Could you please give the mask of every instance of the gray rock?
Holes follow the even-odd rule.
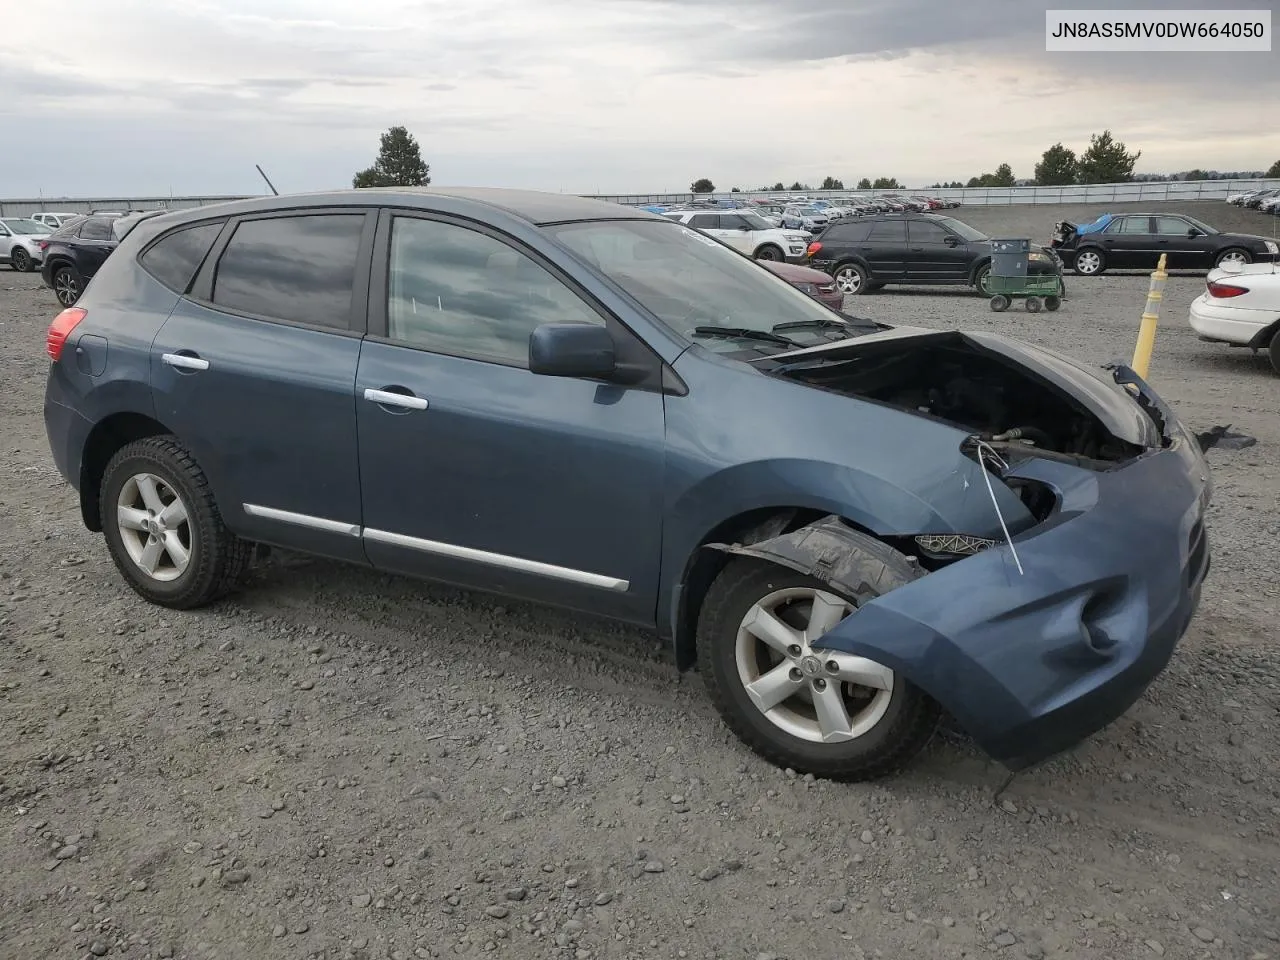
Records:
[[[1206,943],[1212,943],[1215,938],[1215,934],[1209,929],[1203,926],[1198,926],[1191,929],[1192,934],[1199,940]]]
[[[281,938],[285,936],[287,932],[286,926],[278,924],[273,927],[272,936],[276,938]]]
[[[562,776],[556,775],[551,778],[551,785],[558,789],[564,789],[567,785],[567,780]]]
[[[833,898],[826,901],[826,908],[830,913],[835,914],[843,912],[846,907],[846,900],[839,898]]]
[[[100,957],[104,956],[108,953],[109,947],[101,941],[95,940],[89,946],[89,952],[95,956]]]
[[[1165,948],[1159,941],[1152,939],[1147,939],[1144,942],[1148,949],[1157,956],[1163,956],[1165,953]]]
[[[226,871],[221,875],[220,882],[225,886],[238,886],[244,884],[249,879],[249,875],[247,871],[240,869]]]
[[[613,894],[609,892],[600,892],[594,899],[593,903],[597,906],[604,906],[609,904],[613,899]]]
[[[485,908],[485,913],[490,917],[496,919],[502,919],[508,916],[510,912],[508,907],[501,905],[491,905]]]
[[[372,901],[371,895],[367,894],[358,894],[351,898],[351,905],[361,909],[369,907]]]
[[[308,921],[301,921],[293,925],[292,929],[292,933],[296,935],[301,935],[307,933],[310,929]]]
[[[528,894],[527,888],[523,886],[519,886],[507,889],[504,895],[507,900],[516,902],[525,900]]]
[[[660,861],[654,860],[644,863],[643,871],[647,873],[660,873],[664,872],[665,868],[664,864]]]
[[[73,858],[79,855],[80,850],[77,844],[69,844],[62,847],[56,852],[55,857],[58,860],[65,860]]]
[[[870,829],[861,831],[860,839],[863,844],[871,844],[874,840],[874,835]]]
[[[707,882],[711,881],[721,876],[721,872],[720,868],[713,866],[705,868],[699,872],[698,877],[702,881]]]
[[[999,947],[1006,947],[1014,945],[1018,939],[1011,933],[1006,931],[996,935],[992,942]]]

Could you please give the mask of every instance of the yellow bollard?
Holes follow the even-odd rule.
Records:
[[[1164,286],[1167,279],[1166,264],[1167,254],[1161,253],[1156,269],[1152,274],[1147,300],[1131,365],[1135,372],[1143,379],[1147,378],[1151,358],[1153,351],[1159,311],[1159,304],[1162,300]]]

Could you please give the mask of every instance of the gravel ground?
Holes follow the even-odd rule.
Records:
[[[497,955],[518,958],[961,958],[1251,958],[1280,957],[1280,666],[1272,642],[1280,598],[1275,480],[1280,463],[1280,383],[1260,357],[1196,341],[1184,317],[1204,281],[1191,275],[1170,280],[1151,378],[1197,430],[1226,423],[1259,439],[1254,448],[1211,453],[1218,488],[1209,528],[1215,557],[1200,613],[1169,669],[1126,717],[1075,751],[1012,780],[960,739],[941,737],[909,773],[877,785],[837,785],[787,775],[750,755],[718,723],[696,674],[678,679],[665,648],[629,629],[302,558],[276,557],[239,598],[194,614],[149,607],[125,588],[49,459],[41,418],[43,335],[57,304],[34,275],[0,273],[0,427],[7,454],[0,463],[0,949],[0,957],[393,958]],[[1130,356],[1148,282],[1143,274],[1072,280],[1059,314],[996,313],[965,292],[889,291],[849,305],[893,322],[1005,330],[1096,363]],[[1041,207],[958,211],[991,232],[1046,237],[1054,220],[1092,212]],[[1187,206],[1213,223],[1257,230],[1265,220],[1216,204]]]

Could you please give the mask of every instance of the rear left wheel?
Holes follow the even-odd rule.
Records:
[[[1280,375],[1280,329],[1272,337],[1268,350],[1270,363],[1277,375]]]
[[[749,557],[732,560],[712,585],[703,604],[698,627],[699,666],[712,700],[727,725],[755,752],[776,765],[836,780],[868,780],[888,775],[910,762],[928,743],[938,725],[940,708],[928,695],[889,668],[864,657],[824,648],[821,637],[873,596],[851,600],[833,593],[828,584],[795,571]],[[903,556],[869,537],[868,548],[886,571],[879,584],[891,588],[914,577]]]

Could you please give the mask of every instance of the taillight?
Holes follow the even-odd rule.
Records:
[[[55,362],[59,360],[67,340],[70,335],[87,314],[86,309],[75,307],[70,307],[61,311],[54,319],[49,328],[46,339],[46,350],[51,360]]]
[[[49,240],[39,240],[38,245],[39,249],[43,252],[48,248],[49,244]]]
[[[822,244],[817,241],[813,241],[808,246],[806,252],[806,257],[814,257],[822,248]]]
[[[1210,295],[1216,298],[1223,299],[1235,297],[1245,294],[1249,292],[1248,288],[1243,287],[1236,285],[1218,282],[1209,282],[1207,285],[1207,290]]]

